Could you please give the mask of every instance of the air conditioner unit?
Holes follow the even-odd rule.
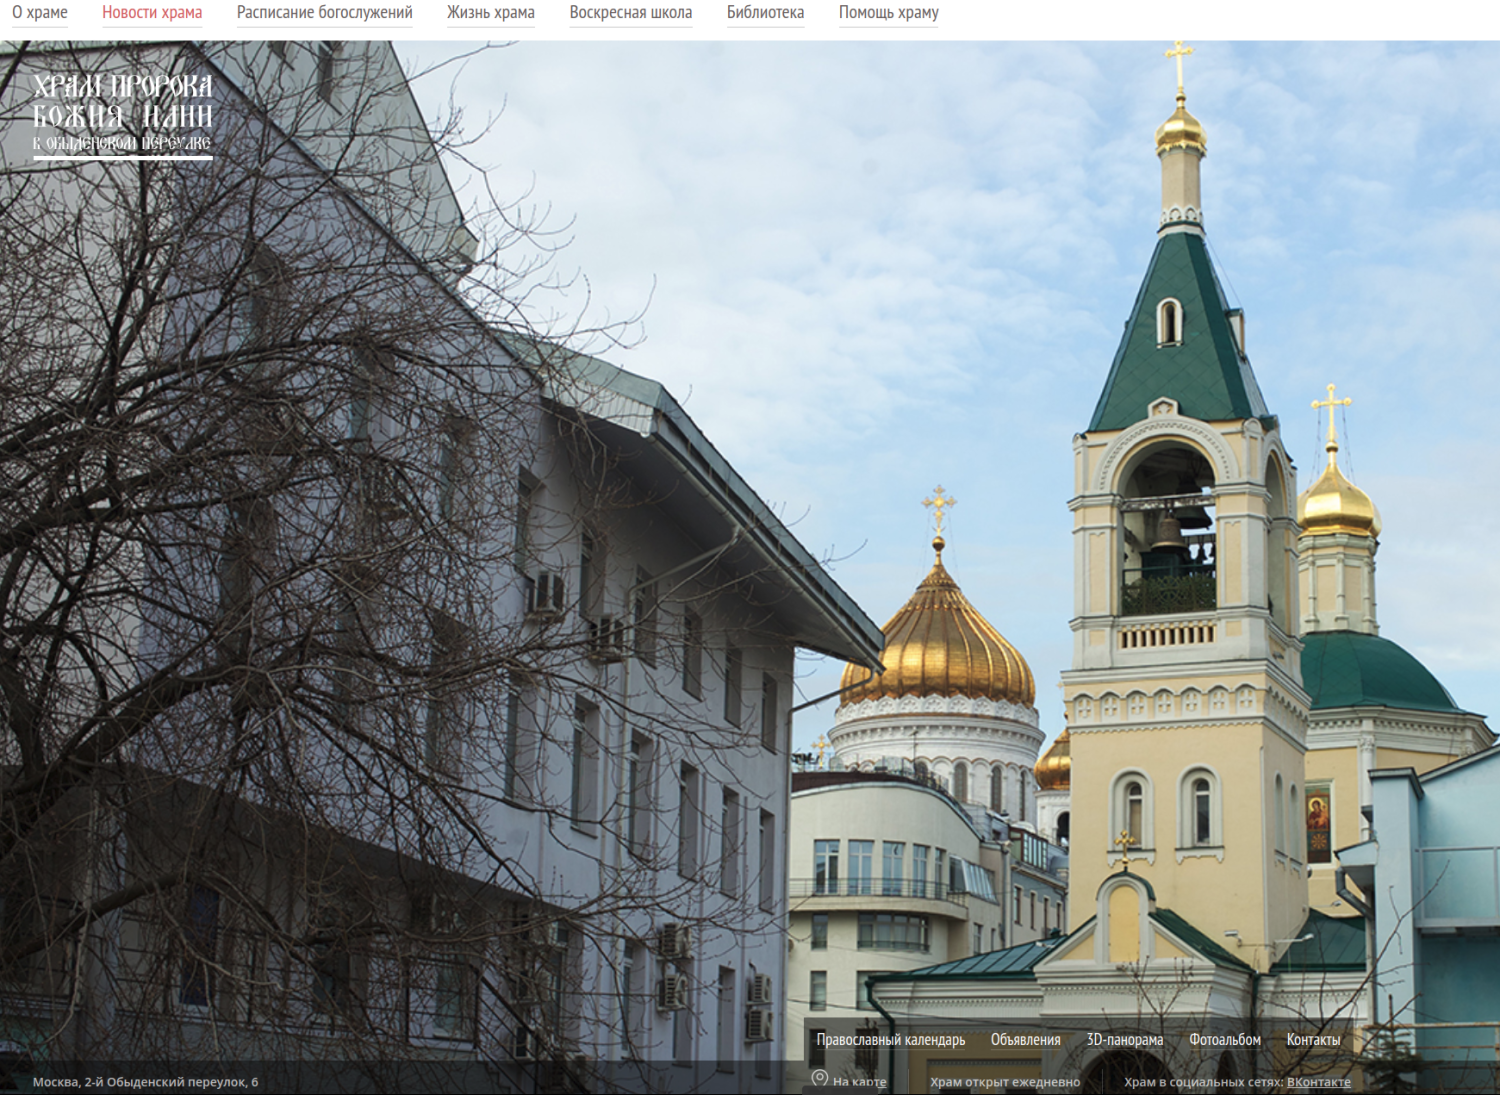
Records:
[[[692,933],[690,926],[674,923],[663,925],[658,934],[658,957],[667,961],[677,961],[691,959]]]
[[[521,1062],[528,1062],[536,1060],[538,1047],[536,1036],[529,1029],[519,1028],[512,1033],[510,1048],[510,1054],[513,1060]]]
[[[748,988],[748,1003],[752,1005],[768,1004],[772,1003],[772,980],[769,975],[758,973],[751,978]]]
[[[624,621],[616,617],[607,615],[589,621],[588,655],[591,660],[602,663],[617,663],[624,659],[628,642],[627,628]]]
[[[663,977],[657,984],[657,1007],[659,1011],[668,1012],[685,1009],[687,1005],[688,979],[685,975],[675,974]]]
[[[746,1012],[745,1041],[750,1043],[767,1042],[772,1041],[774,1034],[774,1013],[771,1009],[753,1008]]]
[[[529,616],[540,619],[556,619],[564,614],[566,607],[566,586],[562,575],[543,570],[538,572],[529,584],[526,611]]]

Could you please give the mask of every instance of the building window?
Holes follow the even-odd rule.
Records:
[[[811,1070],[825,1069],[827,1061],[827,1053],[826,1044],[821,1036],[826,1035],[826,1028],[813,1028],[807,1027],[806,1032],[808,1041],[807,1052],[808,1065]]]
[[[573,729],[571,819],[574,825],[587,826],[598,820],[599,744],[599,710],[580,701],[575,706]]]
[[[1022,922],[1022,890],[1020,886],[1014,886],[1013,891],[1013,919],[1015,924],[1020,925]]]
[[[1331,862],[1331,784],[1310,785],[1306,788],[1305,799],[1306,862],[1310,864],[1326,864]]]
[[[817,913],[812,915],[810,949],[821,950],[828,949],[828,934],[829,918],[827,913]]]
[[[717,1070],[722,1073],[732,1073],[735,1068],[735,1046],[737,1035],[735,1000],[735,972],[732,968],[720,967],[718,976],[717,1009],[717,1035],[716,1042],[718,1055]]]
[[[809,1002],[809,1010],[816,1011],[823,1011],[827,1009],[827,971],[821,970],[810,971]]]
[[[1273,804],[1275,832],[1275,850],[1279,853],[1284,853],[1287,847],[1286,834],[1284,781],[1282,775],[1277,772],[1274,782],[1274,799]]]
[[[531,566],[530,546],[531,530],[536,500],[540,489],[540,482],[529,472],[522,468],[517,481],[517,499],[514,520],[514,532],[512,552],[514,566],[525,574]]]
[[[654,668],[657,664],[657,637],[660,613],[656,586],[653,579],[643,570],[638,570],[632,607],[634,652],[636,657],[645,664]]]
[[[978,954],[983,952],[983,927],[979,924],[973,924],[973,936],[972,949],[971,953]]]
[[[953,771],[953,796],[960,803],[968,803],[968,766],[962,761],[955,764]]]
[[[1223,844],[1222,809],[1220,798],[1221,784],[1216,772],[1205,766],[1197,766],[1184,771],[1179,780],[1179,804],[1178,848],[1182,849],[1191,848],[1218,848]]]
[[[694,878],[697,869],[699,773],[694,767],[684,764],[680,768],[679,790],[678,829],[679,844],[678,869],[680,875],[686,878]]]
[[[348,1015],[355,1004],[352,969],[352,956],[342,943],[329,932],[312,943],[312,994],[315,1007],[325,1012]]]
[[[872,913],[859,913],[858,926],[858,948],[920,951],[925,952],[930,949],[930,934],[928,917],[923,916],[893,913]]]
[[[439,441],[438,458],[438,517],[442,521],[464,529],[473,517],[471,483],[473,473],[472,440],[475,426],[468,419],[450,415],[445,420]]]
[[[867,895],[873,893],[873,841],[860,841],[850,840],[849,845],[848,893],[854,895]]]
[[[1297,828],[1299,819],[1297,804],[1299,800],[1297,785],[1291,782],[1288,788],[1288,795],[1286,805],[1286,823],[1288,831],[1288,852],[1294,855],[1301,847],[1303,842]]]
[[[776,679],[770,673],[762,675],[761,741],[764,748],[773,752],[777,751],[779,739],[779,691]]]
[[[743,659],[742,653],[737,647],[728,646],[725,651],[724,684],[724,719],[729,726],[740,727],[743,713],[742,687]]]
[[[924,845],[913,844],[911,891],[912,896],[921,897],[932,896],[927,893],[929,847]]]
[[[1030,929],[1035,931],[1037,927],[1037,918],[1036,914],[1037,908],[1037,895],[1035,891],[1029,891],[1029,917]]]
[[[474,986],[467,962],[457,956],[450,956],[438,961],[435,970],[434,1028],[439,1036],[456,1039],[472,1038],[472,1019],[474,1012]]]
[[[902,895],[904,878],[903,861],[904,843],[884,841],[882,892],[887,895]]]
[[[336,88],[336,58],[343,44],[338,41],[321,41],[317,48],[317,62],[316,93],[319,98],[330,105],[334,103]]]
[[[603,614],[605,597],[606,551],[602,540],[591,532],[584,532],[580,537],[578,610],[581,617],[590,620],[596,620]]]
[[[816,894],[837,894],[839,890],[839,862],[840,840],[815,840],[814,880]]]
[[[997,813],[1003,812],[1004,806],[1003,784],[1004,776],[1004,769],[998,766],[991,769],[989,777],[989,809]]]
[[[1167,298],[1158,303],[1157,316],[1157,333],[1159,346],[1178,345],[1182,340],[1184,315],[1181,303],[1175,299]]]
[[[703,635],[701,618],[690,610],[685,610],[683,616],[682,687],[684,692],[693,697],[701,699],[702,693],[702,675]]]
[[[932,878],[932,883],[934,891],[933,896],[940,899],[944,897],[945,891],[945,861],[946,853],[944,849],[938,847],[934,852],[934,868]]]
[[[1111,853],[1121,851],[1120,839],[1123,833],[1129,849],[1149,849],[1154,845],[1149,836],[1152,832],[1152,797],[1150,780],[1144,773],[1137,771],[1126,771],[1115,776],[1111,790],[1111,826],[1109,837]]]
[[[771,910],[775,908],[776,894],[776,859],[775,850],[776,836],[774,816],[763,809],[760,813],[759,844],[760,859],[759,880],[759,903],[762,910]]]
[[[737,896],[740,867],[740,796],[726,786],[723,790],[721,823],[720,892],[728,896]]]
[[[624,946],[619,981],[621,1000],[620,1013],[624,1020],[621,1032],[622,1059],[633,1060],[640,1058],[637,1048],[638,1040],[642,1035],[645,1010],[645,995],[641,982],[646,975],[646,963],[642,961],[642,945],[628,941]]]
[[[1043,901],[1042,930],[1045,935],[1049,930],[1051,926],[1051,907],[1050,896],[1044,896]]]
[[[183,930],[186,953],[183,960],[180,1002],[187,1005],[202,1007],[210,1006],[214,1001],[218,948],[220,893],[206,887],[193,884],[189,891]]]
[[[425,725],[425,759],[429,766],[444,773],[455,774],[462,760],[462,729],[454,680],[461,670],[462,627],[453,617],[441,612],[433,612],[431,624],[431,651],[429,659]]]
[[[653,742],[643,735],[634,735],[627,760],[627,797],[626,838],[629,849],[638,857],[649,854]]]

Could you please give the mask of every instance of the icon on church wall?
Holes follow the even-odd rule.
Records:
[[[1323,789],[1308,791],[1305,798],[1306,806],[1307,863],[1331,863],[1331,814],[1330,791]]]

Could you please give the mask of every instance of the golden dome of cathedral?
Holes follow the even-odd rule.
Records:
[[[1156,146],[1158,155],[1172,148],[1185,147],[1195,147],[1201,154],[1206,152],[1206,135],[1203,125],[1185,108],[1185,95],[1179,93],[1177,100],[1177,110],[1156,130]]]
[[[1347,533],[1377,538],[1381,530],[1381,520],[1377,509],[1368,495],[1348,481],[1339,470],[1330,449],[1330,462],[1323,474],[1298,500],[1298,522],[1305,534]]]
[[[969,603],[943,565],[940,555],[945,545],[940,536],[932,542],[937,554],[935,565],[905,605],[884,626],[886,642],[881,661],[887,668],[883,674],[844,693],[840,706],[885,697],[920,696],[960,696],[998,700],[1029,706],[1035,702],[1035,684],[1029,666],[1013,646]],[[848,688],[870,675],[867,668],[850,663],[845,668],[840,686]]]
[[[1039,790],[1066,790],[1070,789],[1071,764],[1069,731],[1065,728],[1033,768]]]

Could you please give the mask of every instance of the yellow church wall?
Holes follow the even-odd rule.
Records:
[[[1389,768],[1410,767],[1420,774],[1459,758],[1457,751],[1442,753],[1392,749],[1376,747],[1376,768]]]
[[[1140,900],[1135,890],[1128,885],[1120,885],[1109,895],[1108,910],[1109,917],[1108,960],[1113,963],[1138,961],[1140,957]]]
[[[1059,952],[1054,961],[1093,961],[1094,955],[1094,944],[1092,934],[1087,934],[1072,943],[1066,950]]]
[[[1146,836],[1150,846],[1130,853],[1131,871],[1152,883],[1159,907],[1170,908],[1212,936],[1234,928],[1247,943],[1260,943],[1268,930],[1274,938],[1287,938],[1301,923],[1306,910],[1305,879],[1293,860],[1301,860],[1300,848],[1278,857],[1273,852],[1274,825],[1269,821],[1275,771],[1281,770],[1285,786],[1304,784],[1300,752],[1296,747],[1257,722],[1223,725],[1098,732],[1075,726],[1072,731],[1070,903],[1079,913],[1088,908],[1105,877],[1121,868],[1109,862],[1115,836],[1109,802],[1110,786],[1117,773],[1131,768],[1145,772],[1150,778],[1151,818]],[[1201,764],[1219,775],[1222,849],[1179,848],[1179,778]],[[1201,683],[1230,683],[1220,676]]]
[[[1157,932],[1154,945],[1155,956],[1159,959],[1186,959],[1192,957],[1165,936]]]

